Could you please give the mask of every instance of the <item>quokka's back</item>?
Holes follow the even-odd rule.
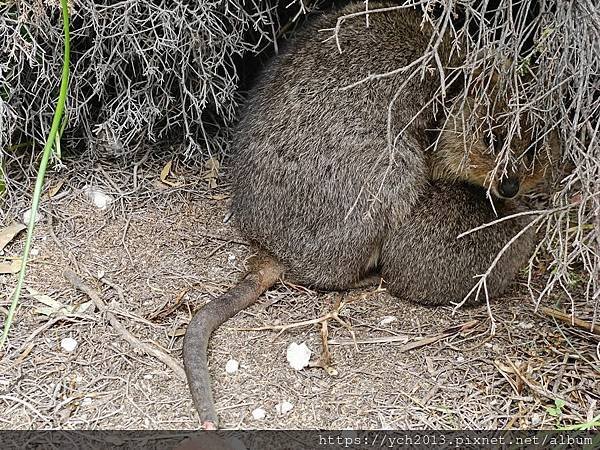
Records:
[[[364,12],[364,4],[360,3],[321,16],[308,25],[265,70],[252,91],[234,133],[233,147],[233,210],[236,223],[247,238],[276,257],[288,268],[288,276],[299,282],[323,288],[342,288],[359,279],[374,261],[387,229],[405,219],[425,184],[426,173],[424,151],[428,145],[426,129],[434,127],[434,116],[428,104],[439,87],[439,75],[409,78],[410,70],[345,88],[374,74],[381,74],[409,65],[427,51],[432,31],[416,10],[406,9],[370,14],[367,28],[365,15],[350,17],[342,22],[335,39],[334,31],[339,16]],[[458,62],[451,54],[451,36],[445,36],[439,49],[443,64],[453,67]],[[370,3],[370,9],[394,5]]]

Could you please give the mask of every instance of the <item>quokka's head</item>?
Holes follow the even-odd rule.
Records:
[[[486,112],[476,107],[473,99],[467,98],[460,108],[448,116],[441,128],[437,148],[432,150],[431,165],[432,177],[436,179],[459,180],[482,186],[498,197],[508,199],[530,192],[542,184],[549,181],[551,173],[559,158],[560,147],[556,130],[541,136],[534,133],[532,127],[522,120],[520,130],[510,132],[508,127],[486,117]]]

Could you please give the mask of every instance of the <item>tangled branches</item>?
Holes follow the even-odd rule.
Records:
[[[66,132],[70,149],[91,149],[90,155],[98,151],[116,156],[127,154],[137,145],[174,137],[178,141],[184,140],[186,154],[198,153],[209,154],[222,152],[221,126],[233,118],[238,101],[236,60],[248,52],[255,53],[273,40],[274,8],[269,1],[252,4],[239,0],[215,1],[158,0],[113,2],[109,1],[75,0],[71,5],[73,46]],[[62,40],[59,3],[40,0],[10,1],[0,3],[0,152],[4,159],[3,168],[18,166],[26,173],[32,162],[32,148],[44,143],[57,93],[61,63]],[[18,180],[9,178],[13,189],[19,186]],[[97,151],[95,144],[103,144]]]

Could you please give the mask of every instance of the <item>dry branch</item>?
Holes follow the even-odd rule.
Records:
[[[581,329],[595,334],[600,335],[600,325],[595,324],[584,320],[574,316],[552,308],[545,307],[541,307],[540,311],[544,314],[557,319],[563,322]]]
[[[172,370],[180,380],[185,381],[186,377],[182,365],[163,351],[150,344],[143,342],[129,332],[113,313],[109,311],[106,305],[97,292],[83,281],[80,277],[70,270],[65,270],[64,276],[74,287],[87,295],[101,312],[105,313],[111,325],[134,349],[138,349],[159,360]]]

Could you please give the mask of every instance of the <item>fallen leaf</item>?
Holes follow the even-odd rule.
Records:
[[[173,181],[168,179],[171,172],[172,165],[173,161],[169,160],[165,165],[161,171],[160,176],[160,181],[166,185],[173,187],[176,187],[181,185],[181,183]]]
[[[27,357],[31,352],[35,346],[35,342],[30,342],[23,351],[16,359],[15,361],[15,365],[18,365],[22,363]]]
[[[182,327],[177,329],[171,333],[170,334],[171,337],[181,337],[185,335],[186,333],[186,328],[184,327]]]
[[[61,308],[65,306],[61,303],[53,299],[49,296],[45,294],[40,293],[34,289],[29,287],[26,287],[30,294],[32,296],[37,300],[41,302],[50,307],[57,308]]]
[[[164,182],[166,180],[170,173],[172,165],[172,160],[169,160],[165,165],[161,171],[160,176],[160,180]]]
[[[0,274],[14,274],[18,273],[21,269],[22,261],[21,259],[15,259],[9,263],[0,263]]]
[[[54,197],[59,191],[61,189],[65,182],[65,179],[61,179],[51,188],[49,190],[47,194],[47,197],[50,198]]]
[[[218,160],[211,156],[205,163],[205,168],[208,169],[204,172],[203,179],[207,181],[209,189],[217,188],[217,180],[219,176],[219,172],[220,164]]]
[[[62,303],[45,294],[42,294],[32,288],[26,287],[32,297],[47,306],[44,307],[39,307],[34,310],[38,314],[50,316],[60,314],[67,316],[79,316],[87,311],[92,304],[92,300],[76,305],[65,305]]]
[[[13,240],[18,233],[26,228],[25,224],[15,222],[9,226],[4,228],[0,230],[0,251],[3,250],[6,245]]]

